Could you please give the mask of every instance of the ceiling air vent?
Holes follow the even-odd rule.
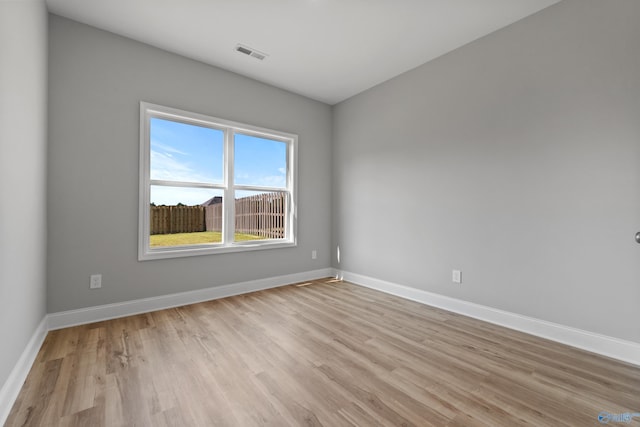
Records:
[[[268,55],[264,53],[258,51],[245,45],[237,44],[235,48],[236,51],[246,55],[250,56],[259,60],[264,60]]]

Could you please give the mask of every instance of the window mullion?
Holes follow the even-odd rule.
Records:
[[[235,207],[234,184],[234,149],[233,144],[234,132],[230,129],[225,130],[224,159],[225,188],[223,202],[224,211],[223,230],[223,244],[228,245],[234,241],[235,227]]]
[[[223,189],[225,185],[217,184],[204,183],[190,182],[176,181],[160,180],[150,180],[150,185],[163,186],[179,187],[198,188],[219,189]]]

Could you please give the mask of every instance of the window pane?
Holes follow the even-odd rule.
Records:
[[[286,227],[286,214],[287,192],[266,192],[236,191],[235,208],[235,241],[239,241],[273,239],[284,239]]]
[[[234,151],[235,155],[234,174],[234,180],[235,184],[261,186],[281,188],[286,188],[287,146],[284,142],[241,134],[236,134],[234,140]]]
[[[150,121],[150,179],[155,180],[212,183],[221,183],[223,179],[223,153],[224,131],[152,117]]]
[[[150,227],[150,247],[166,247],[218,243],[222,242],[222,225],[223,205],[222,190],[160,186],[151,186]]]

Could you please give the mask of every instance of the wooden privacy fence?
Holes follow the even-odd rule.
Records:
[[[205,207],[205,221],[206,231],[222,231],[222,203],[217,203]]]
[[[235,200],[235,232],[274,239],[285,238],[286,193],[264,193]],[[150,234],[162,234],[185,233],[207,231],[222,231],[222,203],[216,203],[205,207],[201,206],[151,206]]]
[[[235,203],[235,232],[256,235],[265,238],[285,238],[285,193],[263,193],[258,195],[237,199]]]
[[[200,206],[157,206],[151,205],[150,216],[150,234],[169,234],[180,233],[201,232],[206,230],[205,225],[205,214],[204,207]]]

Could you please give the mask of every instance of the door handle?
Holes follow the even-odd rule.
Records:
[[[638,244],[639,242],[640,244],[640,232],[638,232],[637,234],[636,232],[635,239]]]

